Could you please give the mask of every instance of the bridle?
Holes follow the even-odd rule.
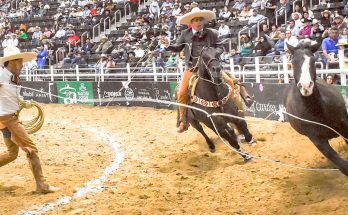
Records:
[[[219,59],[215,58],[210,59],[206,64],[202,59],[202,54],[205,49],[204,47],[201,52],[201,54],[197,62],[198,64],[199,62],[203,63],[204,67],[207,71],[211,79],[211,80],[207,79],[200,76],[199,72],[197,73],[200,80],[201,79],[205,81],[215,85],[218,86],[224,83],[223,79],[220,83],[216,83],[213,81],[211,81],[214,80],[212,73],[210,70],[209,66],[212,61],[218,61],[220,63]]]

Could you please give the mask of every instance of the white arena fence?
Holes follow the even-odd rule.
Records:
[[[80,68],[78,65],[74,68],[56,68],[52,66],[48,69],[24,69],[21,76],[23,80],[30,81],[93,81],[97,82],[116,81],[141,81],[162,82],[175,81],[179,82],[184,66],[179,64],[177,67],[157,67],[155,63],[150,67],[132,67],[128,64],[123,68],[119,68],[87,67]],[[242,80],[242,82],[263,83],[288,83],[292,78],[291,64],[287,62],[286,56],[284,55],[281,63],[276,63],[266,64],[260,63],[260,57],[255,57],[252,64],[234,65],[232,59],[230,60],[230,64],[223,65],[224,71],[229,72]],[[343,58],[337,61],[340,69],[327,69],[322,62],[316,62],[317,73],[320,78],[324,78],[325,74],[338,74],[340,77],[341,85],[347,85],[347,79],[348,69],[344,67],[344,62]]]

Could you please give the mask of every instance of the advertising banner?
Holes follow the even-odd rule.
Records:
[[[22,82],[22,87],[20,92],[21,96],[23,96],[24,100],[32,100],[41,103],[56,103],[58,102],[57,93],[56,87],[54,82]]]
[[[58,97],[58,103],[65,104],[83,104],[94,105],[93,82],[87,82],[67,81],[61,81],[56,82]]]

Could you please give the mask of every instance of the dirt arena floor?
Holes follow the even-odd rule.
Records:
[[[337,171],[326,171],[316,172],[290,168],[274,163],[255,159],[251,162],[245,163],[240,156],[231,151],[214,133],[208,132],[217,145],[217,152],[213,154],[209,152],[203,137],[191,128],[185,134],[177,135],[175,127],[176,111],[147,108],[103,107],[44,105],[47,118],[42,129],[32,136],[39,148],[45,174],[50,183],[62,189],[57,193],[42,195],[31,193],[36,188],[23,151],[16,161],[0,169],[0,215],[16,214],[35,209],[45,203],[53,202],[61,196],[73,196],[77,188],[102,175],[104,170],[114,159],[114,151],[104,138],[80,128],[79,125],[97,129],[108,133],[118,141],[125,155],[123,161],[115,172],[111,174],[105,183],[102,191],[77,198],[67,204],[57,207],[44,214],[123,214],[230,214],[234,215],[251,214],[333,214],[342,215],[348,212],[348,178]],[[306,138],[294,132],[289,124],[272,121],[249,122],[250,129],[258,141],[257,146],[241,145],[245,150],[256,155],[281,161],[288,164],[316,168],[334,168],[332,164],[328,162]],[[344,158],[348,158],[348,147],[342,139],[336,139],[331,142]],[[5,149],[4,144],[0,144],[0,152]]]

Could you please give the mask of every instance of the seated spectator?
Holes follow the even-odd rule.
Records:
[[[44,38],[46,39],[50,39],[53,35],[53,34],[49,29],[48,27],[45,27],[43,34]]]
[[[23,42],[28,41],[28,36],[24,29],[22,29],[20,30],[19,41]]]
[[[253,12],[253,10],[251,10],[249,5],[245,5],[241,11],[240,11],[239,15],[239,20],[242,21],[249,20],[249,17],[252,16]],[[238,10],[234,10],[237,11],[239,12]]]
[[[332,21],[331,16],[331,12],[329,10],[325,10],[322,13],[321,12],[322,16],[320,20],[321,25],[325,28],[323,29],[326,29],[330,27],[331,27],[331,23]]]
[[[333,78],[334,80],[334,76],[330,74],[328,74],[327,76],[326,74],[325,80],[328,85],[332,85],[334,82]]]
[[[104,54],[104,53],[100,55],[100,59],[96,65],[97,68],[106,68],[106,63],[107,65],[108,59],[107,54]]]
[[[90,38],[87,38],[85,43],[83,45],[81,49],[85,54],[87,54],[88,57],[91,53],[92,49],[94,45],[91,41]]]
[[[293,12],[291,15],[291,17],[294,22],[296,27],[300,29],[301,29],[301,28],[303,25],[302,20],[301,22],[302,17],[301,13],[297,12]]]
[[[309,19],[313,20],[314,18],[314,13],[310,10],[309,10],[307,6],[303,6],[302,9],[303,13],[308,13],[308,19]]]
[[[286,29],[286,31],[290,31],[292,36],[297,37],[298,37],[300,30],[301,29],[297,26],[296,25],[294,20],[290,20]]]
[[[266,17],[260,14],[259,15],[257,10],[253,10],[253,15],[249,18],[248,25],[251,29],[250,29],[252,33],[256,33],[256,30],[258,22],[265,18]]]
[[[322,42],[322,49],[324,57],[323,59],[325,64],[329,66],[329,68],[337,68],[338,65],[334,64],[328,64],[331,62],[337,62],[337,59],[338,49],[336,45],[338,41],[339,32],[337,28],[336,27],[332,27],[329,32],[329,37],[325,38]]]
[[[128,43],[134,40],[134,38],[130,35],[128,31],[125,31],[123,37],[117,39],[118,41],[122,41],[124,43]]]
[[[280,25],[284,23],[285,21],[285,16],[288,17],[291,9],[290,3],[288,1],[284,0],[280,0],[278,4],[276,9],[277,13],[276,15],[278,20],[278,24]]]
[[[160,15],[160,7],[157,0],[153,0],[150,5],[149,7],[150,17],[151,18],[155,19],[153,20],[158,20]]]
[[[310,39],[314,40],[321,43],[322,37],[322,33],[324,32],[324,28],[319,22],[317,19],[313,19],[312,22],[311,34]]]
[[[69,49],[77,47],[80,42],[80,37],[76,35],[71,35],[73,36],[69,36],[66,42],[66,43],[69,47]]]
[[[286,53],[288,61],[289,63],[291,60],[291,55],[287,47],[287,43],[288,44],[292,46],[295,47],[297,46],[299,42],[297,38],[298,37],[293,36],[291,32],[292,31],[287,30],[285,36],[284,45],[284,49]]]
[[[112,68],[116,68],[116,64],[115,61],[114,61],[112,56],[110,55],[107,56],[107,61],[105,67],[106,68],[110,68],[108,69]],[[110,73],[111,71],[112,70],[108,70],[106,71]]]
[[[145,53],[144,49],[143,48],[142,49],[140,44],[138,41],[135,45],[134,53],[136,58],[140,58],[139,59],[144,57]]]
[[[219,15],[219,17],[220,19],[229,20],[230,15],[231,17],[231,12],[229,10],[227,6],[225,6]]]
[[[278,30],[278,26],[274,24],[271,27],[271,32],[269,34],[270,41],[271,39],[273,43],[276,43],[280,36],[281,32],[281,31]],[[285,37],[285,34],[284,35]]]
[[[11,46],[10,43],[11,37],[10,39],[10,34],[5,34],[5,38],[2,42],[2,47],[5,48]]]
[[[268,56],[272,56],[276,55],[277,52],[279,56],[280,55],[283,55],[285,52],[285,34],[284,32],[280,32],[279,37],[276,43],[275,44],[273,49],[272,47],[272,52],[266,55]]]
[[[253,55],[251,55],[255,57],[258,56],[266,56],[267,53],[271,50],[271,46],[268,42],[265,36],[262,36],[256,39],[256,43],[253,49]]]
[[[238,9],[236,10],[241,11],[245,5],[245,2],[242,0],[236,0],[233,6],[231,7],[234,9]]]
[[[344,21],[343,17],[339,15],[340,16],[336,16],[333,21],[331,26],[333,26],[337,27],[340,33],[342,32],[344,28],[347,28],[347,23],[345,22]]]
[[[225,25],[225,21],[222,19],[223,20],[219,20],[220,26],[218,30],[219,36],[223,38],[227,38],[228,37],[230,33],[230,29],[229,26]]]
[[[12,33],[11,32],[10,37],[7,44],[9,45],[7,46],[13,46],[18,47],[19,42],[18,39],[18,35],[14,33]]]
[[[72,24],[68,24],[66,27],[66,29],[65,33],[66,37],[69,37],[75,35],[74,26]]]
[[[251,4],[251,9],[254,10],[260,10],[261,8],[262,0],[253,0]]]
[[[87,66],[87,63],[85,58],[83,57],[81,52],[78,52],[75,56],[75,58],[73,58],[71,64],[75,65],[79,65],[77,66],[81,67]]]
[[[39,45],[42,38],[42,34],[41,29],[38,25],[37,27],[36,25],[35,30],[32,35],[32,39],[31,41],[33,45]]]
[[[247,35],[242,35],[240,39],[240,53],[241,57],[248,57],[252,54],[253,44],[249,36]]]
[[[308,19],[304,19],[303,22],[303,26],[300,31],[298,37],[300,39],[310,38],[312,30],[311,22],[312,21]]]
[[[109,49],[113,47],[113,46],[112,42],[108,40],[108,39],[104,34],[101,38],[100,43],[98,47],[95,51],[95,53],[100,53],[107,54],[107,52],[112,51]]]
[[[230,54],[229,58],[233,60],[234,65],[238,65],[241,59],[241,56],[240,55],[235,48],[231,48]]]
[[[176,53],[174,52],[172,52],[168,59],[166,63],[166,67],[173,67],[177,66],[177,59],[178,57]]]
[[[53,38],[56,39],[65,39],[66,37],[66,32],[64,28],[63,29],[63,25],[62,27],[60,24],[59,29],[56,33]]]

